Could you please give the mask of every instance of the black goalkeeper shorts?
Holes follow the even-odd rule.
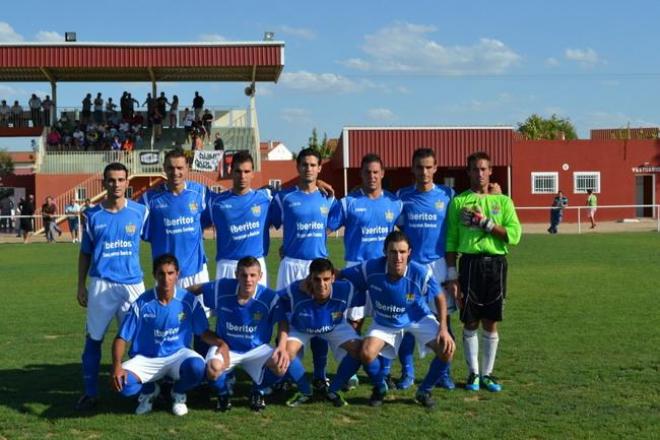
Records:
[[[459,282],[463,297],[463,306],[460,311],[460,318],[463,323],[474,322],[484,319],[494,321],[501,321],[506,294],[507,261],[504,255],[469,254],[462,254],[459,263]]]

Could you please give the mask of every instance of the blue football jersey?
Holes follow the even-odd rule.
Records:
[[[199,300],[193,295],[181,288],[176,288],[175,296],[166,306],[160,303],[155,289],[151,289],[142,294],[131,306],[130,310],[124,319],[119,330],[118,337],[131,343],[129,356],[141,355],[149,357],[165,357],[175,353],[182,348],[190,347],[193,334],[200,335],[208,329],[208,322],[204,311]]]
[[[434,298],[442,293],[429,268],[414,262],[410,262],[404,276],[396,280],[391,280],[386,271],[386,257],[376,258],[343,270],[342,275],[353,284],[362,295],[369,295],[373,308],[373,319],[380,325],[392,328],[404,328],[428,315],[432,314],[427,304],[427,298]],[[357,302],[364,304],[364,300],[362,299]]]
[[[300,289],[301,281],[297,281],[279,292],[282,299],[282,309],[289,317],[289,321],[292,327],[301,333],[314,334],[321,334],[330,332],[339,324],[346,321],[346,312],[348,308],[358,306],[361,300],[354,292],[352,284],[346,281],[337,280],[333,283],[330,298],[323,304],[317,302],[311,296]]]
[[[455,196],[454,190],[443,185],[435,185],[430,191],[420,192],[413,186],[407,187],[398,191],[397,195],[403,203],[403,210],[397,225],[410,239],[412,248],[411,259],[417,262],[425,264],[443,258],[445,254],[446,238],[446,215],[451,199]]]
[[[207,207],[207,201],[208,195],[206,187],[196,182],[186,181],[184,190],[178,195],[170,192],[165,184],[146,192],[140,201],[149,208],[150,215],[145,229],[144,240],[151,242],[152,259],[169,252],[178,258],[181,278],[197,274],[201,271],[206,261],[203,245],[203,235],[202,214]]]
[[[383,246],[385,238],[393,229],[402,210],[402,203],[394,195],[387,191],[383,191],[379,198],[373,199],[364,193],[361,188],[344,197],[336,207],[339,227],[344,226],[345,261],[360,262],[379,257],[384,255]],[[336,217],[333,212],[331,218]]]
[[[226,342],[232,351],[243,353],[259,346],[270,342],[274,324],[286,319],[279,304],[279,295],[274,291],[258,284],[256,294],[244,304],[239,304],[238,297],[238,280],[225,278],[203,284],[202,290],[204,304],[215,311],[217,317],[216,334]]]
[[[225,191],[221,193],[211,193],[209,204],[209,211],[211,220],[216,230],[216,262],[222,259],[239,260],[245,256],[262,257],[267,255],[269,247],[269,231],[267,219],[269,206],[272,199],[270,191],[266,189],[250,190],[247,194],[239,195],[231,191]]]
[[[334,205],[338,203],[333,197],[326,197],[319,190],[309,193],[304,192],[295,187],[278,192],[275,196],[269,210],[269,222],[277,229],[283,226],[283,248],[284,256],[298,259],[307,260],[328,256],[326,244],[326,229],[337,229],[336,219],[330,219],[330,213]]]
[[[101,203],[84,211],[85,225],[81,248],[82,252],[91,256],[89,275],[117,283],[126,284],[136,284],[144,280],[139,258],[140,238],[148,218],[148,212],[145,207],[127,199],[126,206],[116,212],[111,212],[103,208]]]

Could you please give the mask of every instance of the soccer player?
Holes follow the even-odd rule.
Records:
[[[336,375],[329,386],[327,397],[336,406],[343,406],[347,404],[339,393],[339,389],[343,386],[360,366],[360,358],[361,340],[354,328],[348,323],[346,318],[348,309],[360,303],[359,297],[354,294],[353,286],[348,281],[335,281],[335,270],[330,260],[322,257],[311,261],[308,275],[304,280],[296,281],[281,292],[283,309],[289,315],[290,328],[286,348],[291,361],[288,372],[298,386],[298,392],[286,402],[288,406],[295,407],[309,400],[312,396],[312,390],[305,376],[305,369],[297,355],[301,348],[309,344],[313,337],[323,338],[329,344],[339,365]]]
[[[262,273],[259,261],[253,257],[244,257],[238,262],[235,280],[226,278],[190,287],[190,291],[196,294],[202,294],[205,302],[215,311],[217,318],[216,333],[228,346],[228,353],[219,351],[217,346],[212,346],[206,355],[208,382],[218,394],[217,410],[225,412],[231,408],[227,383],[227,376],[235,367],[240,366],[247,372],[254,382],[250,405],[253,410],[260,411],[265,408],[263,390],[277,381],[286,373],[289,363],[286,347],[288,324],[279,304],[279,297],[276,292],[259,284]],[[269,345],[274,323],[278,323],[278,344],[275,349]]]
[[[397,194],[403,204],[403,211],[398,221],[398,226],[408,237],[412,245],[411,260],[430,268],[438,284],[444,283],[446,276],[445,247],[446,237],[446,213],[454,193],[453,189],[434,183],[434,176],[437,171],[437,163],[434,151],[429,148],[419,148],[412,155],[412,171],[416,184],[399,190]],[[414,370],[413,357],[415,341],[411,333],[404,338],[399,355],[402,365],[402,377],[396,386],[401,389],[407,389],[414,384]],[[455,386],[450,375],[450,364],[446,363],[446,370],[442,371],[438,385],[447,389],[453,389]],[[453,298],[446,297],[448,315],[456,310]],[[429,304],[433,312],[437,314],[433,298],[429,298]],[[447,316],[448,330],[451,334],[450,322]]]
[[[328,254],[326,245],[327,231],[337,229],[336,223],[328,214],[337,210],[332,208],[338,203],[333,196],[327,197],[320,192],[317,184],[318,176],[321,171],[321,155],[310,147],[300,151],[296,159],[299,178],[298,186],[280,191],[275,195],[269,211],[269,221],[276,229],[283,228],[283,256],[278,271],[277,290],[284,289],[295,281],[306,277],[312,260],[316,258],[327,258]],[[311,346],[314,357],[314,380],[316,388],[327,388],[327,379],[325,370],[328,346],[324,341],[315,338],[312,342]]]
[[[436,406],[430,392],[452,358],[455,348],[455,343],[448,331],[446,321],[446,302],[443,293],[429,268],[409,260],[412,250],[407,236],[402,231],[392,231],[387,237],[384,244],[385,256],[342,270],[342,276],[351,281],[358,290],[369,297],[373,308],[373,321],[362,344],[361,358],[374,385],[370,401],[371,406],[381,406],[388,389],[380,363],[376,360],[379,354],[392,359],[396,356],[405,332],[411,333],[417,339],[420,356],[424,356],[430,348],[436,355],[429,367],[428,373],[419,387],[415,397],[416,401],[428,408]],[[429,308],[427,298],[433,298],[438,314],[438,320]]]
[[[178,416],[187,415],[186,392],[199,384],[204,376],[205,366],[204,358],[189,348],[193,333],[200,336],[209,344],[222,349],[225,343],[208,329],[208,321],[198,299],[177,285],[179,270],[178,261],[173,255],[165,254],[156,258],[153,263],[153,274],[156,281],[156,287],[145,292],[132,304],[130,312],[125,318],[113,343],[112,352],[113,357],[112,382],[114,389],[127,397],[133,396],[139,393],[138,404],[135,413],[139,415],[149,413],[152,409],[154,400],[161,393],[157,380],[167,376],[175,381],[171,393],[173,413]],[[130,344],[129,360],[121,363],[127,344]]]
[[[209,204],[209,214],[216,231],[217,259],[216,279],[235,277],[238,260],[247,256],[253,256],[257,258],[261,266],[263,275],[259,283],[267,287],[267,274],[265,260],[269,247],[269,235],[267,219],[269,206],[272,199],[270,189],[252,189],[251,185],[254,175],[254,164],[253,159],[247,151],[240,151],[233,155],[231,169],[232,189],[221,193],[211,193]]]
[[[128,170],[122,163],[111,163],[105,167],[103,174],[103,184],[107,192],[107,198],[101,203],[83,212],[85,227],[78,262],[78,277],[77,300],[81,307],[87,307],[86,330],[86,340],[82,358],[84,393],[76,405],[76,409],[85,410],[93,408],[98,400],[98,380],[102,341],[112,318],[116,317],[119,322],[127,312],[131,303],[144,291],[143,276],[139,258],[140,238],[148,216],[147,208],[124,198],[128,182]],[[90,278],[89,287],[85,286],[88,274]]]
[[[502,314],[506,293],[507,260],[508,246],[518,244],[521,238],[521,227],[512,201],[507,195],[491,193],[490,178],[492,170],[489,156],[482,151],[469,156],[467,160],[467,171],[470,182],[470,189],[456,196],[451,203],[448,214],[447,251],[447,289],[460,306],[460,318],[464,325],[463,338],[464,350],[469,372],[465,386],[467,390],[476,391],[483,385],[491,392],[501,391],[501,386],[492,374],[499,341],[497,322],[502,320]],[[477,333],[480,324],[482,328],[482,364],[479,366],[479,341]],[[458,273],[456,267],[458,253],[460,257]]]

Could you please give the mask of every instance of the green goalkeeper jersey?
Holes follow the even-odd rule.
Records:
[[[481,254],[504,255],[508,253],[508,244],[515,245],[520,242],[522,230],[512,199],[505,195],[487,195],[475,193],[472,189],[455,196],[450,203],[447,215],[447,230],[446,251],[473,254]],[[507,232],[508,241],[506,242],[483,230],[477,226],[465,226],[461,221],[460,213],[463,208],[475,209],[478,207],[484,215],[493,220],[495,224],[504,227]]]

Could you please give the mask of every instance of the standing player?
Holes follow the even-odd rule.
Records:
[[[228,346],[228,352],[218,352],[218,346],[212,346],[206,356],[209,383],[218,393],[217,410],[226,411],[232,407],[229,398],[230,393],[227,383],[227,376],[235,367],[240,366],[249,374],[255,385],[251,398],[251,408],[258,412],[265,408],[263,389],[273,384],[286,373],[289,363],[286,347],[288,325],[279,305],[279,297],[276,292],[259,284],[262,273],[259,261],[253,257],[244,257],[238,262],[235,280],[226,278],[188,288],[191,292],[203,295],[204,300],[217,315],[216,333]],[[278,345],[274,350],[269,344],[271,339],[273,326],[277,321],[279,327],[278,338]]]
[[[491,193],[490,178],[492,170],[489,156],[482,151],[468,156],[467,171],[470,182],[470,189],[453,198],[448,214],[447,253],[448,275],[447,287],[460,306],[460,319],[464,324],[463,339],[465,356],[470,373],[466,382],[466,390],[477,391],[483,384],[489,391],[498,392],[502,387],[492,375],[499,340],[497,322],[502,320],[502,312],[506,294],[507,262],[505,256],[508,252],[508,245],[516,245],[521,240],[521,227],[512,201],[508,196]],[[482,327],[482,364],[480,369],[478,357],[479,353],[479,342],[477,334],[479,323]],[[460,254],[458,274],[456,268],[457,254]]]
[[[339,365],[335,376],[329,386],[327,397],[334,405],[339,407],[347,404],[339,393],[339,389],[343,386],[360,366],[360,357],[361,341],[359,336],[347,321],[347,310],[359,304],[360,298],[354,294],[353,286],[347,281],[335,281],[335,270],[330,260],[323,258],[312,260],[309,270],[309,275],[303,280],[294,282],[285,290],[281,292],[283,309],[290,317],[290,329],[286,348],[291,360],[288,372],[297,384],[299,392],[286,402],[288,406],[294,407],[309,400],[312,396],[312,390],[305,376],[305,369],[297,355],[301,348],[310,343],[313,337],[321,338],[329,343]]]
[[[437,163],[434,151],[429,148],[419,148],[412,155],[412,171],[415,181],[414,185],[399,190],[397,194],[403,204],[403,211],[397,224],[408,237],[412,245],[411,260],[429,267],[438,283],[443,284],[446,278],[445,246],[446,236],[445,216],[454,192],[451,188],[434,183],[434,176],[437,171]],[[413,362],[414,338],[409,334],[404,338],[399,355],[402,365],[402,377],[396,386],[401,389],[407,389],[414,384],[414,366]],[[445,370],[441,372],[439,386],[450,390],[455,387],[450,375],[450,364],[447,362]],[[446,297],[448,315],[455,310],[454,299]],[[432,297],[428,299],[432,312],[437,313]],[[447,316],[448,330],[451,334],[449,316]]]
[[[268,189],[252,190],[251,185],[254,175],[254,166],[253,159],[247,151],[240,151],[233,155],[231,168],[232,184],[232,189],[221,193],[211,193],[209,204],[209,214],[216,231],[217,259],[216,279],[235,277],[237,264],[240,259],[247,256],[253,256],[257,258],[261,266],[263,275],[259,283],[267,287],[267,274],[265,260],[269,247],[269,235],[267,219],[269,207],[272,197]]]
[[[374,387],[370,400],[372,407],[381,405],[388,389],[380,363],[376,360],[379,354],[391,359],[395,357],[406,332],[412,334],[418,342],[419,354],[423,357],[429,348],[437,355],[430,365],[426,377],[419,386],[415,399],[425,407],[432,407],[436,404],[431,397],[431,391],[453,356],[455,345],[446,325],[446,303],[443,293],[429,268],[409,260],[411,253],[410,241],[402,231],[392,231],[387,237],[384,244],[385,257],[374,259],[341,271],[342,275],[354,284],[357,290],[369,296],[373,309],[373,322],[362,344],[361,359],[374,383]],[[432,314],[429,307],[427,298],[433,298],[439,320]]]
[[[76,409],[85,410],[93,408],[98,401],[98,380],[102,341],[112,318],[116,317],[120,321],[129,309],[130,304],[144,291],[143,276],[139,258],[140,237],[148,217],[147,208],[124,198],[128,182],[128,170],[122,163],[111,163],[105,167],[103,174],[103,183],[108,197],[101,203],[83,212],[85,227],[78,262],[78,279],[77,300],[80,305],[87,308],[85,347],[82,356],[83,377],[85,392],[76,405]],[[88,273],[90,277],[89,289],[85,286]]]
[[[283,258],[278,269],[277,290],[284,289],[295,281],[307,277],[310,262],[316,258],[328,258],[326,243],[327,237],[326,229],[337,229],[336,222],[331,219],[329,214],[337,209],[333,207],[338,203],[332,196],[326,197],[320,191],[317,185],[318,176],[321,171],[321,155],[310,147],[300,151],[296,159],[299,178],[297,186],[280,192],[275,195],[269,211],[269,221],[276,229],[283,228]],[[311,345],[314,356],[314,376],[317,387],[327,387],[327,380],[325,372],[328,344],[315,338]]]
[[[114,341],[112,350],[113,360],[112,382],[115,390],[128,397],[139,393],[136,415],[145,414],[152,410],[154,400],[160,393],[160,388],[156,381],[167,376],[175,381],[171,392],[173,413],[178,416],[187,415],[186,392],[199,384],[204,376],[205,362],[201,356],[189,348],[193,334],[200,335],[208,344],[222,348],[225,344],[208,329],[208,322],[202,306],[196,298],[185,290],[177,287],[179,268],[177,259],[173,255],[163,254],[153,261],[153,274],[156,281],[156,287],[145,292],[132,304],[131,311],[124,320]],[[122,364],[122,358],[128,343],[130,343],[130,359]]]

